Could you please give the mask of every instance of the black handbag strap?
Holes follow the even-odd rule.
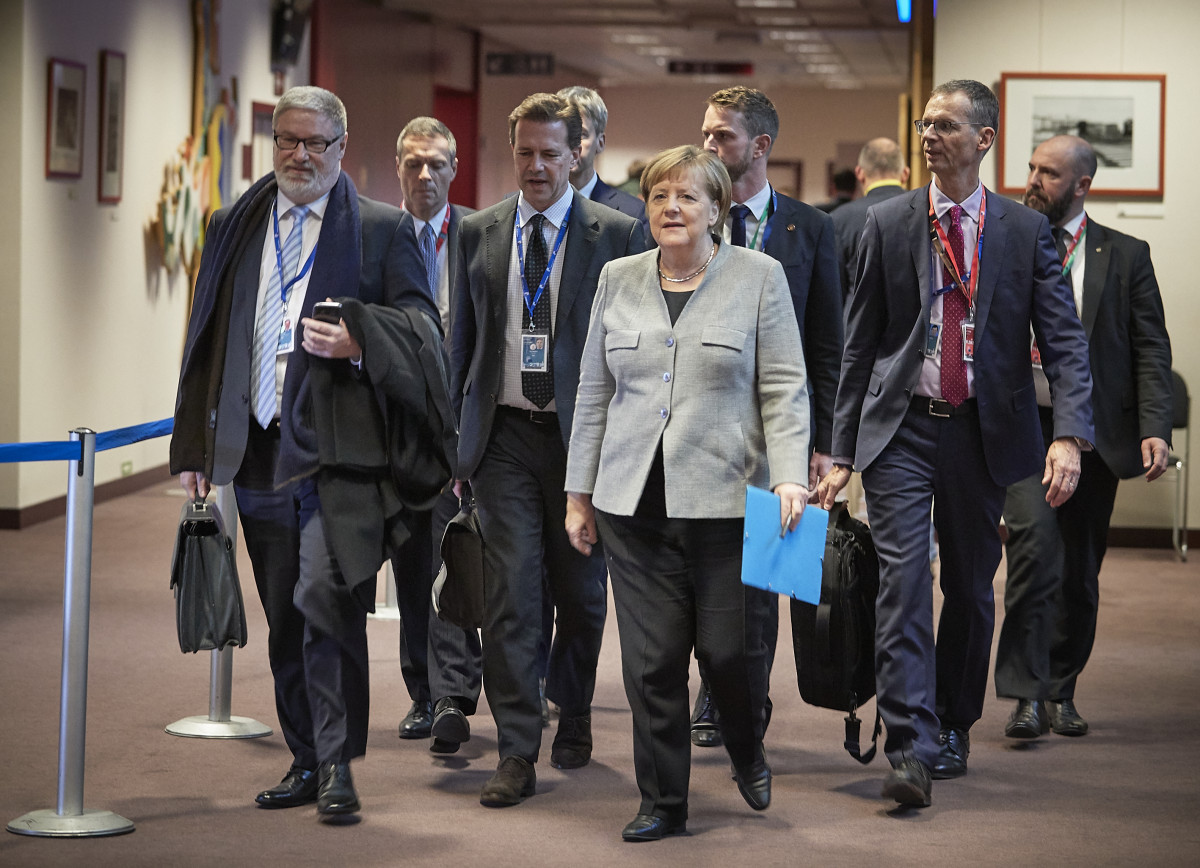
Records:
[[[865,754],[861,753],[860,745],[861,721],[855,714],[855,708],[851,709],[844,720],[846,733],[844,747],[853,758],[864,765],[869,764],[874,758],[877,748],[877,741],[882,731],[881,716],[877,705],[870,749]]]

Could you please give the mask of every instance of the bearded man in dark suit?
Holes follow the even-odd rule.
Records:
[[[1066,736],[1086,735],[1089,726],[1074,706],[1076,682],[1090,655],[1096,632],[1100,570],[1119,479],[1144,475],[1148,482],[1160,476],[1166,468],[1172,424],[1171,350],[1162,303],[1147,243],[1092,221],[1084,206],[1098,165],[1095,153],[1086,140],[1073,136],[1056,136],[1040,144],[1031,156],[1024,202],[1048,218],[1058,247],[1062,271],[1070,283],[1090,348],[1096,450],[1083,455],[1077,495],[1054,511],[1046,503],[1043,481],[1036,474],[1009,487],[1004,510],[1008,575],[1005,594],[1005,616],[998,645],[995,675],[997,695],[1019,700],[1004,730],[1012,738],[1036,738],[1049,729]],[[1054,414],[1040,358],[1035,360],[1034,377],[1044,439],[1052,439]]]

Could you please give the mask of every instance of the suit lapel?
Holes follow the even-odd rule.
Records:
[[[1007,214],[1006,200],[985,191],[986,205],[983,246],[981,253],[980,274],[977,283],[976,318],[976,335],[983,335],[998,278],[1007,256],[1008,231],[1005,221]],[[969,258],[973,253],[965,253]]]
[[[559,331],[567,319],[592,261],[599,232],[599,223],[584,212],[587,206],[581,204],[587,201],[576,192],[574,196],[568,226],[561,276],[559,281],[557,311],[555,319],[555,332]]]
[[[1089,341],[1094,326],[1110,263],[1111,245],[1108,233],[1104,227],[1089,221],[1085,236],[1080,242],[1085,244],[1084,279],[1081,320]]]
[[[499,209],[492,224],[485,228],[486,267],[488,292],[490,297],[488,307],[492,310],[493,318],[502,330],[507,313],[507,291],[514,233],[514,224],[518,198],[514,196],[504,202],[505,207]]]
[[[910,211],[908,232],[914,267],[917,278],[923,315],[926,319],[931,308],[932,286],[932,275],[930,269],[930,259],[931,253],[927,204],[928,200],[928,185],[916,193],[910,200]]]

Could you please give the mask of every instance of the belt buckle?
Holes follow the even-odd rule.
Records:
[[[929,398],[928,411],[929,415],[939,418],[950,418],[952,415],[952,406],[949,402],[942,400]],[[938,412],[936,408],[940,405],[946,406],[946,412]]]

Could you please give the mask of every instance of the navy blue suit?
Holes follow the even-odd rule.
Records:
[[[642,200],[621,190],[608,185],[597,175],[596,182],[591,193],[590,200],[605,205],[638,220],[642,225],[647,245],[651,247],[655,245],[650,233],[647,213]]]
[[[832,453],[853,459],[863,477],[881,569],[876,641],[877,701],[888,731],[885,749],[893,765],[914,758],[932,767],[937,759],[939,726],[968,730],[982,712],[994,619],[992,583],[1001,555],[998,525],[1006,486],[1041,468],[1045,456],[1029,357],[1029,330],[1032,322],[1054,398],[1054,434],[1094,441],[1086,340],[1044,216],[990,193],[986,194],[986,220],[978,283],[974,370],[975,399],[960,416],[934,417],[915,400],[930,315],[932,262],[928,217],[929,189],[924,187],[871,208],[862,236],[855,285],[846,311],[846,342],[837,397]],[[940,584],[945,597],[935,651],[932,617],[932,587],[927,541],[931,506],[941,546]]]

